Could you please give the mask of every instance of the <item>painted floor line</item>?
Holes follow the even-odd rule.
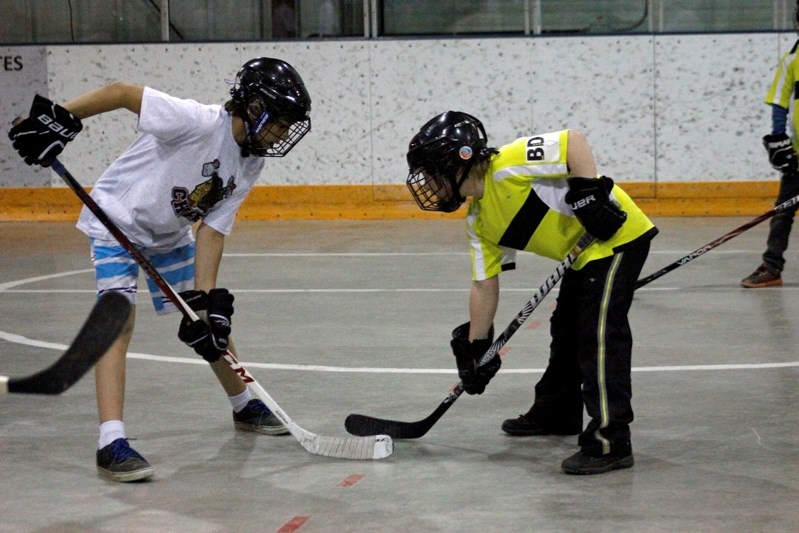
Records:
[[[241,362],[247,369],[254,368],[274,370],[316,372],[343,373],[407,374],[456,374],[455,369],[395,368],[355,367],[344,367],[324,365],[312,365]],[[731,370],[754,370],[799,367],[799,361],[794,362],[741,364],[736,363],[705,365],[676,365],[633,367],[632,372],[716,371]],[[203,359],[197,358],[165,356],[132,352],[128,352],[128,359],[134,359],[167,363],[201,365],[207,364]],[[63,351],[69,347],[64,344],[45,342],[6,332],[0,330],[0,338],[9,342],[35,347]],[[543,373],[544,368],[518,369],[506,369],[500,371],[506,374],[516,374]]]

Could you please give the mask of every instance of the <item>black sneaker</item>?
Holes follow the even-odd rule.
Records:
[[[139,481],[152,477],[154,473],[154,468],[137,452],[128,445],[127,439],[119,438],[101,449],[97,450],[96,455],[98,474],[112,481],[123,482]]]
[[[239,413],[233,412],[234,425],[237,430],[244,431],[249,431],[272,435],[284,435],[290,432],[260,399],[252,399],[248,403]]]
[[[544,427],[528,416],[530,414],[523,414],[514,419],[508,419],[503,422],[501,428],[504,432],[512,436],[533,436],[556,435],[578,435],[582,430],[581,426],[576,425],[572,427]]]
[[[562,471],[567,474],[578,475],[588,475],[604,473],[615,470],[629,468],[634,465],[634,457],[630,448],[619,454],[613,453],[596,457],[585,454],[581,451],[563,461],[561,467]]]

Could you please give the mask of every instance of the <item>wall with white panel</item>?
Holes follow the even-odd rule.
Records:
[[[779,176],[769,167],[760,139],[770,128],[770,109],[762,102],[780,54],[790,48],[797,37],[792,33],[746,33],[742,34],[600,36],[514,38],[305,41],[260,43],[72,45],[5,49],[8,55],[39,53],[46,65],[38,69],[33,67],[3,77],[4,85],[42,90],[42,80],[32,79],[46,71],[46,91],[60,103],[98,86],[116,80],[146,84],[168,93],[208,103],[224,103],[229,87],[226,83],[244,61],[260,55],[284,58],[300,71],[313,98],[312,131],[286,158],[268,160],[260,184],[401,184],[406,176],[405,153],[409,139],[425,121],[448,108],[472,113],[485,122],[491,144],[500,145],[522,135],[564,128],[583,129],[594,148],[600,171],[621,182],[668,182],[772,180]],[[90,185],[135,136],[135,117],[124,110],[85,120],[85,128],[61,158],[83,185]],[[16,158],[4,134],[0,149],[0,187],[61,185],[61,181],[47,170],[30,171]],[[28,109],[32,95],[3,89],[0,111],[10,119]]]

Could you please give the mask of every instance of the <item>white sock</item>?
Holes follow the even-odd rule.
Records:
[[[120,420],[111,420],[100,424],[99,450],[108,445],[118,438],[126,438],[126,433],[124,423]]]
[[[245,388],[245,391],[240,394],[234,396],[230,396],[229,399],[230,402],[233,407],[234,412],[238,413],[247,405],[252,398],[251,392],[249,388]]]

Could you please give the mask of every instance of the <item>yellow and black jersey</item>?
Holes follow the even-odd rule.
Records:
[[[516,250],[523,250],[560,261],[564,259],[585,230],[565,202],[569,174],[567,162],[568,129],[520,138],[500,148],[498,154],[492,155],[486,175],[482,199],[472,198],[467,217],[467,231],[470,241],[473,280],[483,280],[496,276],[502,271],[514,268]],[[593,244],[582,253],[572,267],[578,271],[589,261],[609,257],[617,250],[640,238],[651,238],[658,232],[653,224],[634,202],[619,186],[615,185],[610,195],[627,214],[627,221],[611,239]]]
[[[796,85],[799,80],[799,56],[796,51],[799,47],[799,39],[788,52],[782,55],[772,83],[764,99],[765,103],[771,105],[777,105],[785,109],[789,109],[792,102],[799,97],[799,92]],[[794,112],[792,118],[793,142],[794,148],[799,152],[799,141],[796,134],[799,129],[799,116]]]

